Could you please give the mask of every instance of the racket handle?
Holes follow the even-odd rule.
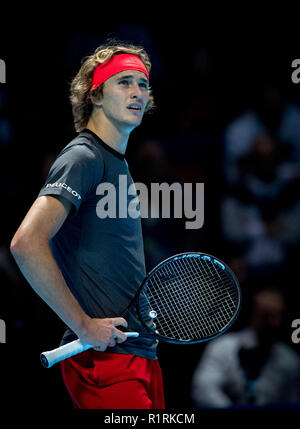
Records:
[[[93,347],[92,345],[84,344],[78,339],[71,342],[50,351],[46,351],[41,353],[40,357],[42,365],[46,368],[50,368],[56,363],[70,357],[89,349]],[[140,334],[137,332],[125,332],[127,338],[137,338]]]

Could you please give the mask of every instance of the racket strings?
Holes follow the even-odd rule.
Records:
[[[205,291],[208,303],[212,305],[214,309],[217,305],[218,310],[222,313],[223,320],[219,320],[219,325],[222,326],[222,321],[227,318],[231,318],[232,314],[232,310],[234,312],[235,306],[231,309],[226,298],[229,296],[232,302],[231,296],[228,292],[228,290],[224,289],[224,285],[226,286],[230,286],[230,282],[226,278],[223,280],[220,275],[215,266],[213,266],[218,276],[220,281],[222,282],[222,286],[220,286],[220,282],[216,281],[211,281],[212,277],[214,279],[211,266],[206,262],[207,268],[210,274],[205,278],[204,276],[203,280],[206,284],[206,288],[210,288],[211,295],[206,293],[207,289]],[[218,305],[220,301],[224,305]]]
[[[195,280],[195,276],[190,276],[186,275],[183,283],[179,270],[178,263],[173,264],[175,265],[169,267],[172,272],[176,274],[179,283],[175,285],[177,292],[177,298],[182,304],[177,311],[181,317],[180,319],[182,323],[182,331],[185,335],[189,334],[193,334],[193,338],[197,334],[196,330],[193,326],[198,326],[201,330],[202,335],[206,333],[206,331],[210,332],[209,320],[207,320],[204,308],[195,306],[196,307],[190,306],[189,311],[189,320],[187,320],[186,315],[186,306],[193,301],[193,296],[192,294],[193,290],[191,287],[185,287],[191,285],[194,287],[196,284]],[[188,273],[187,269],[185,273]]]
[[[232,319],[237,309],[237,296],[236,287],[226,271],[211,261],[201,258],[186,257],[175,259],[164,265],[149,278],[146,284],[145,291],[147,298],[147,304],[142,310],[144,319],[149,313],[149,308],[156,313],[155,323],[157,332],[166,337],[183,340],[199,339],[215,335],[226,327]]]
[[[225,311],[225,317],[231,317],[233,311],[236,307],[228,290],[232,284],[232,283],[222,269],[221,276],[214,264],[209,264],[206,260],[203,266],[204,270],[203,272],[204,274],[201,280],[204,282],[206,287],[203,291],[203,295],[202,298],[207,298],[207,303],[212,305],[214,307],[218,306],[220,311]],[[234,304],[232,309],[231,307],[230,309],[227,297],[229,297],[230,301]],[[212,271],[212,267],[214,269],[219,279],[219,281],[214,280],[217,279]],[[192,279],[194,281],[196,281],[196,276],[194,275]],[[218,305],[220,303],[224,304],[222,306]],[[202,285],[200,280],[199,285]],[[234,288],[231,289],[235,292]],[[209,291],[211,293],[206,293]],[[228,314],[227,307],[229,311]]]
[[[169,288],[161,280],[159,276],[155,278],[155,287],[152,280],[149,284],[150,287],[147,288],[147,293],[149,301],[150,307],[156,311],[156,313],[159,308],[159,317],[158,321],[159,325],[159,331],[164,335],[169,337],[172,333],[177,332],[177,335],[184,337],[185,333],[184,328],[184,319],[182,318],[182,314],[178,312],[177,303],[169,297],[168,292]],[[177,320],[175,320],[174,315],[177,314]],[[173,294],[176,290],[174,288],[172,292]],[[179,286],[179,284],[174,286],[175,288]],[[159,293],[164,290],[164,293]]]
[[[191,303],[194,303],[190,310],[191,311],[189,323],[190,327],[192,326],[190,322],[194,322],[196,326],[202,327],[201,333],[202,335],[211,334],[215,331],[213,326],[214,322],[211,316],[211,308],[216,305],[216,296],[212,299],[210,295],[204,290],[200,287],[201,283],[199,280],[199,274],[197,277],[192,269],[190,262],[184,259],[182,262],[185,266],[186,273],[190,273],[190,275],[187,275],[184,280],[186,285],[189,287],[185,288],[181,282],[181,285],[180,291],[184,291],[187,292],[183,295],[181,294],[183,298],[182,302],[187,306]],[[205,285],[208,286],[207,279],[203,275],[202,280]],[[194,305],[198,302],[194,299],[197,298],[201,301],[201,306]],[[187,284],[188,280],[191,283]],[[181,308],[184,310],[184,307]],[[198,316],[202,316],[201,318]]]

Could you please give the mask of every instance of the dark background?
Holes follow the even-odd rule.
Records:
[[[2,14],[0,57],[6,61],[7,83],[0,85],[0,174],[1,182],[0,275],[0,316],[7,324],[7,344],[1,344],[1,378],[6,379],[4,400],[10,404],[43,409],[72,409],[61,379],[58,365],[47,371],[40,366],[39,357],[41,351],[56,347],[63,330],[61,322],[35,294],[21,276],[8,251],[11,239],[42,185],[49,167],[55,156],[75,135],[69,101],[69,84],[80,66],[81,59],[89,54],[109,36],[144,45],[152,60],[151,83],[157,107],[131,135],[126,156],[135,182],[205,182],[205,225],[199,230],[185,230],[183,223],[165,219],[154,225],[144,224],[147,271],[163,258],[179,252],[196,250],[213,254],[230,264],[238,261],[247,271],[240,279],[245,297],[242,313],[233,330],[243,327],[247,321],[248,300],[259,283],[278,284],[287,298],[288,308],[281,338],[299,353],[300,347],[291,343],[291,321],[298,317],[299,284],[296,274],[300,243],[296,241],[285,248],[285,261],[280,270],[252,271],[244,259],[245,247],[232,242],[224,232],[221,214],[222,199],[229,191],[225,170],[224,138],[228,125],[245,112],[258,106],[266,86],[277,88],[284,100],[300,106],[300,86],[291,81],[292,61],[300,56],[295,26],[283,16],[276,22],[270,15],[264,21],[259,10],[252,17],[250,8],[222,17],[222,12],[207,14],[202,10],[187,9],[174,15],[174,10],[162,11],[148,5],[127,5],[123,3],[110,10],[91,5],[74,16],[71,12],[62,16],[60,9],[50,10],[46,3],[37,10],[18,10],[18,19],[12,11]],[[165,379],[166,399],[168,408],[191,408],[190,379],[205,345],[180,346],[161,344],[159,350],[160,360]],[[286,193],[297,201],[299,192],[297,177]],[[273,135],[277,135],[278,121],[273,118],[269,123]]]

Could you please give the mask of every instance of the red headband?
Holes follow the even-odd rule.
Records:
[[[146,76],[149,81],[149,75],[147,70],[141,59],[137,56],[132,54],[119,54],[114,56],[105,62],[100,64],[95,68],[91,85],[91,89],[95,89],[109,78],[118,73],[127,70],[137,70],[143,72]]]

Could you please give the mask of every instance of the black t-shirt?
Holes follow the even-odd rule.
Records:
[[[119,317],[130,303],[145,275],[145,265],[141,221],[139,217],[119,215],[119,190],[120,176],[131,190],[127,196],[129,206],[131,200],[138,196],[132,192],[133,181],[125,157],[107,145],[93,132],[87,129],[83,131],[62,150],[53,164],[39,196],[48,195],[64,197],[73,204],[74,209],[50,243],[54,256],[68,286],[83,309],[89,316],[98,318]],[[136,339],[130,339],[119,345],[107,348],[107,352],[131,354],[155,360],[157,341],[141,336]],[[105,183],[113,184],[116,191],[115,208],[116,217],[100,218],[97,209],[100,200],[105,195],[99,195],[99,185]],[[136,316],[136,311],[133,307],[125,317],[128,323],[128,331],[146,332]],[[68,327],[62,340],[62,345],[77,337]]]

